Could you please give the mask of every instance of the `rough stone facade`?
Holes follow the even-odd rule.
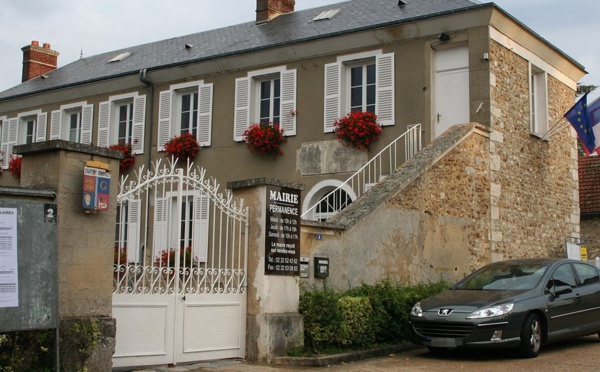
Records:
[[[506,48],[491,41],[490,46],[490,74],[496,78],[491,86],[491,130],[498,133],[497,140],[490,143],[490,180],[493,192],[490,203],[493,211],[491,218],[491,234],[492,253],[499,258],[512,258],[528,256],[565,255],[565,237],[579,234],[579,212],[577,190],[577,155],[575,138],[570,129],[562,130],[546,141],[530,134],[529,79],[528,62]],[[549,125],[559,122],[563,114],[573,104],[574,92],[548,74],[548,119]]]

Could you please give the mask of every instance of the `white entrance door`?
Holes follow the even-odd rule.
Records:
[[[469,78],[468,47],[465,46],[437,50],[435,53],[434,64],[435,71],[434,76],[434,103],[432,115],[433,123],[432,127],[433,131],[433,138],[436,138],[453,125],[458,124],[465,123],[470,121],[469,101]]]

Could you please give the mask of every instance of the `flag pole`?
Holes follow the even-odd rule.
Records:
[[[550,137],[566,128],[570,125],[568,121],[565,122],[566,119],[563,116],[551,126],[549,130],[539,139],[544,140],[546,140],[550,138]]]

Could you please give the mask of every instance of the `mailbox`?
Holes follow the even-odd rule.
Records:
[[[314,277],[317,278],[325,278],[329,277],[329,258],[325,257],[314,257]]]

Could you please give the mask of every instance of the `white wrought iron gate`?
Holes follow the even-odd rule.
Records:
[[[141,167],[132,180],[123,177],[120,182],[114,270],[113,315],[117,322],[116,347],[112,366],[121,367],[166,364],[226,358],[243,357],[245,349],[248,209],[242,207],[243,201],[235,202],[229,192],[221,193],[216,180],[206,178],[204,169],[191,165],[178,167],[175,161],[156,160],[151,170]]]

